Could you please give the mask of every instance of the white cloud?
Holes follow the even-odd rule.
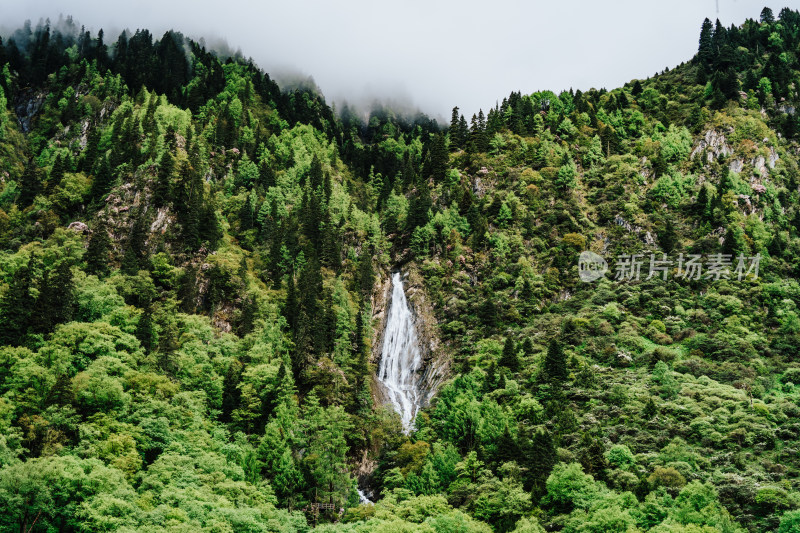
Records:
[[[170,27],[194,37],[222,37],[268,71],[291,68],[312,76],[329,99],[364,100],[376,95],[418,105],[429,114],[449,117],[449,110],[456,104],[469,116],[480,107],[486,109],[515,89],[527,93],[542,89],[560,90],[569,88],[616,87],[634,78],[643,78],[693,57],[703,17],[719,18],[725,26],[759,16],[763,3],[750,0],[719,0],[719,16],[713,0],[625,0],[602,2],[594,0],[529,1],[515,0],[472,1],[412,0],[397,2],[366,0],[247,1],[171,0],[108,1],[92,0],[0,0],[5,25],[21,25],[24,19],[68,15],[95,31],[102,26],[111,35],[114,29],[148,27],[157,37]],[[781,5],[769,3],[777,15]]]

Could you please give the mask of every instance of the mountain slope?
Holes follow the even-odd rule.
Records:
[[[121,35],[111,46],[67,21],[20,29],[0,46],[2,116],[0,120],[0,276],[0,503],[0,530],[148,530],[304,531],[311,525],[330,531],[792,531],[798,527],[798,362],[798,174],[800,13],[787,9],[729,28],[703,23],[697,57],[673,69],[610,91],[512,93],[498,106],[469,120],[456,109],[446,130],[423,115],[409,118],[376,108],[365,124],[348,108],[336,116],[321,96],[309,90],[283,91],[251,62],[213,52],[172,31],[155,41],[146,30]],[[422,281],[445,350],[453,355],[452,375],[406,438],[396,414],[375,403],[373,346],[381,303],[378,280],[400,264]],[[591,250],[609,263],[605,279],[583,283],[577,255]],[[358,506],[356,471],[379,500],[374,506]],[[641,253],[641,274],[614,279],[624,261]],[[686,262],[694,254],[705,261],[699,280],[681,277]],[[737,275],[738,258],[759,262],[758,275]],[[674,263],[647,279],[651,257]],[[715,254],[731,261],[708,270]]]

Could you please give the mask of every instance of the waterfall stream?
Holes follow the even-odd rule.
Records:
[[[423,364],[412,314],[404,292],[402,278],[400,272],[395,272],[392,276],[392,291],[378,374],[379,381],[384,385],[394,409],[400,414],[404,431],[407,435],[413,427],[414,420],[420,404],[420,393],[417,372]]]

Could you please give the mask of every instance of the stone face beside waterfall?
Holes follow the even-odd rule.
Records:
[[[416,330],[419,348],[422,359],[422,364],[417,373],[420,393],[420,408],[428,406],[439,387],[449,374],[451,359],[450,354],[440,342],[437,332],[437,322],[426,296],[421,275],[413,265],[408,265],[403,268],[403,280],[406,298],[413,317],[412,322]],[[384,343],[384,337],[391,299],[392,286],[391,273],[385,272],[373,295],[373,321],[374,335],[372,347],[371,362],[378,367]],[[376,403],[385,404],[390,401],[385,388],[378,379],[373,379],[373,392]]]

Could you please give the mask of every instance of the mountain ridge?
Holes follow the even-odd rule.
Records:
[[[794,531],[800,523],[798,476],[800,299],[795,265],[800,248],[799,117],[800,13],[784,8],[777,17],[766,7],[759,18],[730,28],[703,22],[696,57],[670,70],[611,90],[515,92],[469,121],[455,107],[449,128],[421,115],[406,118],[383,106],[365,120],[344,108],[336,115],[321,95],[308,90],[284,91],[249,59],[220,57],[172,30],[157,41],[144,29],[105,45],[102,35],[26,27],[0,45],[0,342],[0,503],[0,530],[102,530],[321,531]],[[403,435],[398,414],[374,401],[377,280],[399,263],[413,263],[451,372],[409,436]],[[591,250],[617,266],[624,256],[657,254],[677,259],[664,276],[614,279],[617,268],[592,284],[580,281],[578,255]],[[677,257],[716,254],[761,258],[758,276],[746,276],[679,278]],[[355,474],[377,500],[374,506],[359,505]]]

